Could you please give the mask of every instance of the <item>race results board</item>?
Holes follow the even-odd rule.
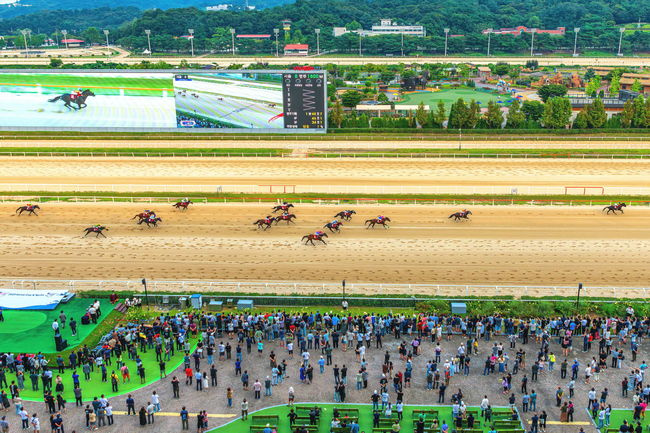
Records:
[[[291,73],[283,73],[283,85],[284,127],[290,129],[323,129],[326,127],[325,98],[325,90],[326,86],[324,74],[311,72]]]

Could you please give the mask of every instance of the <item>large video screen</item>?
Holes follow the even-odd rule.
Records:
[[[260,131],[324,131],[327,125],[326,94],[326,77],[323,71],[219,71],[215,72],[169,71],[142,72],[138,71],[100,71],[86,72],[65,70],[53,72],[0,71],[0,129],[9,130],[155,130],[208,131],[218,129],[225,132],[254,129]]]

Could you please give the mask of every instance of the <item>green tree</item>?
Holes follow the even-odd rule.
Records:
[[[50,61],[50,67],[53,68],[59,68],[63,65],[63,61],[61,59],[57,58],[51,58]]]
[[[337,99],[330,113],[330,121],[338,127],[336,128],[341,128],[341,125],[343,121],[343,108],[340,101]]]
[[[377,97],[377,101],[383,104],[389,104],[390,102],[389,98],[387,97],[385,93],[381,92],[380,92]]]
[[[473,99],[468,106],[468,111],[467,122],[464,128],[471,129],[475,128],[478,123],[480,119],[480,105]]]
[[[629,128],[632,126],[632,122],[634,117],[634,104],[632,100],[627,100],[624,105],[623,109],[620,115],[620,120],[622,128]]]
[[[496,129],[501,128],[503,121],[503,115],[501,110],[498,104],[494,101],[489,101],[487,106],[487,110],[483,117],[484,120],[487,127],[491,129]]]
[[[573,126],[574,129],[585,129],[588,127],[587,116],[584,107],[577,115],[574,121]]]
[[[635,98],[633,103],[634,111],[632,119],[631,126],[635,128],[642,128],[646,127],[646,111],[645,98],[642,96],[638,96],[640,97]]]
[[[437,105],[437,109],[434,114],[433,117],[433,122],[435,127],[438,128],[442,128],[446,119],[446,113],[445,106],[443,101],[439,101]]]
[[[571,115],[571,106],[569,101],[567,98],[559,97],[552,97],[544,104],[544,113],[542,117],[542,122],[546,128],[556,129],[565,128],[569,122]]]
[[[598,97],[593,103],[589,104],[586,108],[586,116],[587,126],[590,128],[600,128],[604,125],[607,120],[607,116],[604,105],[603,101]]]
[[[544,103],[551,98],[556,97],[561,97],[567,95],[567,87],[561,84],[551,84],[547,85],[543,85],[538,89],[537,93]]]
[[[448,127],[450,129],[457,129],[465,127],[467,120],[469,116],[469,111],[467,105],[462,98],[460,98],[451,105],[449,114]]]
[[[425,109],[424,103],[422,102],[421,101],[415,113],[415,120],[416,118],[418,128],[422,128],[427,126],[428,120],[428,115]]]
[[[596,75],[587,83],[585,90],[586,94],[590,96],[595,96],[601,86],[602,82],[600,76]]]
[[[343,106],[350,108],[356,107],[362,99],[362,94],[355,90],[348,90],[341,95],[341,99]]]
[[[538,101],[525,101],[522,105],[522,111],[528,121],[532,121],[537,122],[542,118],[544,111],[544,104]]]
[[[595,75],[595,73],[593,69],[592,68],[588,68],[583,77],[585,82],[589,82]]]
[[[493,72],[497,75],[501,77],[507,75],[510,71],[510,67],[507,63],[499,62],[493,68]]]
[[[93,44],[99,43],[103,41],[102,36],[99,31],[96,27],[89,27],[81,33],[82,38],[84,39],[86,43]]]
[[[631,87],[631,89],[632,91],[640,93],[642,90],[642,86],[639,80],[640,79],[635,79]]]
[[[512,103],[508,110],[506,127],[514,129],[519,128],[523,125],[526,119],[524,114],[521,109],[521,105],[519,100],[515,99]]]
[[[613,75],[611,80],[610,83],[609,90],[609,94],[613,96],[618,96],[618,94],[620,90],[620,76],[618,75]]]

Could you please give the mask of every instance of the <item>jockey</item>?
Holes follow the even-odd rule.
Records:
[[[314,234],[315,236],[320,237],[324,235],[325,234],[324,232],[319,230],[320,231],[316,231]]]
[[[71,93],[71,99],[73,99],[73,100],[81,96],[82,94],[82,89],[80,88]]]
[[[377,217],[377,220],[378,222],[382,222],[383,221],[385,217],[382,215],[381,215]]]
[[[265,221],[266,224],[270,224],[271,222],[271,216],[269,215],[267,215],[264,221]]]
[[[180,201],[183,203],[188,203],[189,201],[189,199],[187,198],[185,198]]]
[[[336,219],[332,221],[331,225],[336,226],[339,224],[339,221]]]

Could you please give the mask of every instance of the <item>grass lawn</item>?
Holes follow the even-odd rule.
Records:
[[[620,425],[622,425],[625,420],[627,420],[628,424],[632,426],[636,426],[636,422],[633,421],[633,409],[613,409],[610,418],[610,423],[609,427],[605,427],[600,431],[604,433],[608,431],[608,429],[612,429],[618,432]],[[650,428],[650,417],[640,419],[645,432]],[[598,418],[594,419],[594,421],[598,426]]]
[[[81,325],[81,318],[85,313],[88,306],[92,303],[93,299],[87,298],[74,298],[66,304],[59,304],[55,310],[3,310],[5,321],[0,323],[0,341],[2,341],[2,350],[7,351],[32,353],[39,351],[46,353],[52,353],[56,351],[51,324],[64,311],[69,321],[73,316],[77,322],[77,335],[73,337],[68,326],[60,332],[67,341],[70,349],[79,345],[99,324]],[[101,305],[102,315],[100,319],[106,318],[113,309],[113,305],[105,299]]]
[[[143,384],[138,376],[135,361],[129,360],[127,356],[123,354],[123,362],[128,366],[131,377],[130,382],[122,383],[121,376],[114,359],[112,366],[107,366],[108,382],[101,382],[101,371],[95,367],[90,379],[86,382],[81,367],[76,370],[80,377],[80,387],[82,391],[83,401],[91,401],[94,396],[105,394],[106,398],[126,394],[160,380],[159,367],[154,349],[147,349],[146,354],[138,351],[145,367],[145,375],[146,379]],[[42,401],[43,393],[42,384],[39,379],[39,391],[33,391],[31,381],[27,375],[25,381],[25,387],[20,394],[23,400],[36,401]],[[74,404],[73,382],[72,377],[73,371],[66,368],[62,376],[64,387],[63,396],[69,404]],[[176,351],[171,360],[166,362],[166,371],[168,375],[182,364],[184,355],[183,351]],[[118,392],[113,392],[111,387],[110,376],[114,369],[120,378]],[[49,362],[55,379],[58,373],[54,362]],[[7,377],[8,383],[16,379],[14,374],[8,372]],[[201,366],[207,370],[207,364],[205,359]],[[192,339],[192,351],[195,347],[196,339]],[[56,395],[53,385],[52,392]]]
[[[287,415],[290,408],[284,405],[260,410],[249,415],[248,420],[244,421],[240,418],[210,431],[216,433],[232,433],[261,432],[265,425],[273,421],[259,419],[253,424],[255,416],[278,416],[277,433],[291,432]],[[326,404],[319,403],[317,404],[321,409],[321,414],[317,430],[312,430],[316,433],[326,433],[330,431],[330,424],[332,420],[332,412],[334,408],[343,409],[358,409],[360,432],[371,432],[373,419],[371,405],[330,403]],[[438,417],[440,424],[447,422],[450,426],[451,432],[452,412],[451,406],[413,406],[404,406],[404,414],[401,426],[401,433],[410,433],[414,431],[413,420],[418,420],[419,414],[413,414],[413,410],[433,410],[438,411]],[[489,431],[490,425],[485,425],[480,415],[480,408],[474,407],[467,410],[474,411],[474,415],[477,421],[474,427],[485,432]],[[511,411],[507,408],[494,408],[493,421],[507,419]],[[296,408],[312,408],[314,403],[298,403],[294,407],[299,416],[308,415],[308,410],[301,410]],[[430,427],[430,422],[437,416],[431,413],[425,416],[426,427]],[[519,422],[515,427],[509,427],[518,432],[524,432]],[[251,429],[252,425],[262,425],[259,429]],[[389,420],[385,427],[390,428],[391,424]],[[392,416],[396,416],[394,407]],[[297,425],[304,424],[297,421]],[[325,397],[330,397],[327,393]],[[342,411],[341,416],[345,416]]]
[[[27,87],[32,88],[37,85],[43,86],[42,93],[51,94],[67,93],[79,88],[89,88],[97,95],[120,95],[120,89],[124,89],[124,96],[162,96],[161,90],[173,91],[173,85],[171,77],[155,78],[149,78],[121,76],[115,76],[115,74],[97,74],[90,76],[82,74],[32,74],[0,73],[0,88],[4,91],[10,92],[14,91],[19,92],[25,91],[20,87]]]
[[[481,107],[487,107],[488,101],[501,101],[506,102],[512,98],[508,95],[501,96],[488,92],[471,89],[460,88],[458,89],[445,89],[435,92],[429,92],[425,91],[405,94],[402,101],[395,105],[417,105],[422,101],[425,105],[429,105],[431,109],[435,109],[439,101],[444,102],[447,112],[451,106],[458,98],[463,98],[467,104],[473,99],[480,103]]]

